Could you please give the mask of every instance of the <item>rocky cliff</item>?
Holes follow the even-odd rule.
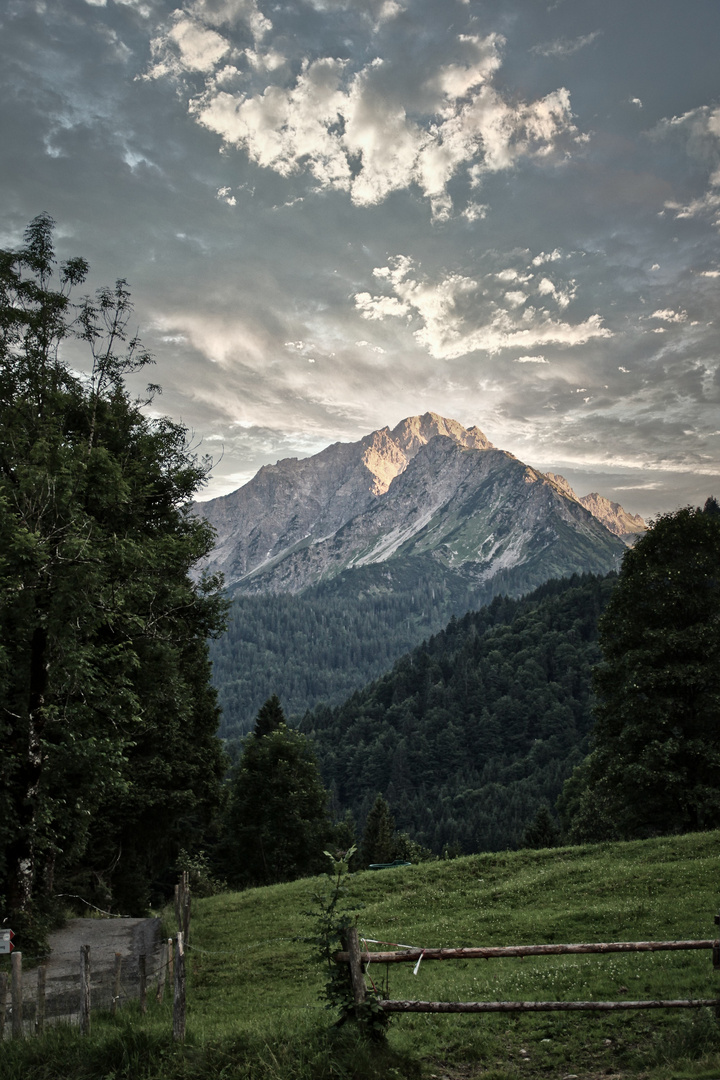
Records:
[[[448,572],[481,584],[521,566],[524,580],[541,581],[548,577],[586,571],[603,573],[617,565],[624,546],[618,537],[643,522],[597,495],[580,500],[561,476],[540,473],[493,446],[477,427],[466,429],[457,422],[428,413],[403,420],[396,428],[376,431],[355,443],[337,443],[307,459],[286,459],[262,468],[248,484],[226,496],[197,505],[197,511],[214,524],[219,540],[208,568],[223,571],[228,587],[239,592],[296,592],[351,568],[420,556],[429,557]]]

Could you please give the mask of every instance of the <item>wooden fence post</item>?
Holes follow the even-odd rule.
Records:
[[[90,945],[82,945],[80,952],[81,996],[80,1021],[80,1027],[82,1035],[89,1035],[91,1027],[91,1005],[90,982]]]
[[[168,983],[170,988],[174,988],[174,953],[173,940],[170,936],[167,940],[168,960]]]
[[[163,942],[161,948],[158,972],[156,996],[157,1003],[162,1003],[164,995],[164,991],[168,964],[168,942]]]
[[[8,985],[8,974],[4,972],[0,974],[0,1045],[4,1037],[4,1032],[6,1016],[7,989]]]
[[[349,954],[349,967],[356,1015],[359,1019],[362,1005],[365,1001],[366,991],[360,956],[360,949],[358,932],[356,927],[349,927],[345,934],[346,949]]]
[[[178,1042],[184,1042],[186,1019],[186,989],[184,944],[182,930],[177,933],[176,945],[174,991],[173,1022],[173,1041]]]
[[[140,954],[138,958],[139,970],[139,991],[140,1013],[144,1016],[147,1012],[147,987],[146,964],[146,954]]]
[[[37,980],[37,988],[36,1007],[35,1030],[38,1036],[42,1035],[44,1030],[46,999],[46,982],[47,964],[43,963],[38,967]]]
[[[12,1038],[23,1038],[23,1004],[22,981],[22,952],[13,952],[11,956],[12,980],[11,996],[12,1000]]]
[[[116,951],[114,959],[114,967],[113,990],[110,1012],[113,1017],[116,1016],[120,994],[121,982],[122,954]]]

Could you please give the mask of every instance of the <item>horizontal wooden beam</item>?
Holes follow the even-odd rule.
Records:
[[[543,955],[586,954],[596,953],[651,952],[671,950],[686,950],[711,949],[720,947],[720,940],[699,940],[624,942],[574,944],[555,944],[494,947],[443,948],[415,949],[387,952],[360,952],[361,963],[416,963],[421,957],[425,960],[468,959],[487,959],[507,957],[523,957]],[[334,960],[339,963],[349,962],[348,951],[340,951],[334,954]]]
[[[441,1013],[529,1012],[544,1011],[608,1011],[637,1009],[720,1007],[720,999],[681,999],[676,1000],[619,1001],[615,1002],[588,1001],[574,1002],[567,1001],[489,1002],[439,1002],[423,1001],[379,1000],[378,1004],[385,1012]]]

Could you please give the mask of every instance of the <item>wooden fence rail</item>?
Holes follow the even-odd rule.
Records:
[[[720,970],[720,939],[529,945],[516,946],[410,949],[381,952],[361,951],[357,928],[351,928],[346,934],[344,950],[334,954],[335,962],[349,964],[355,1004],[360,1007],[367,994],[362,967],[370,963],[417,963],[421,960],[490,959],[508,957],[521,958],[530,956],[629,953],[686,950],[712,950],[713,967]],[[573,1011],[609,1011],[628,1009],[685,1008],[714,1007],[720,1019],[720,998],[684,999],[604,1002],[598,1001],[449,1002],[394,1000],[378,1000],[378,1005],[387,1012],[483,1013],[498,1012]]]

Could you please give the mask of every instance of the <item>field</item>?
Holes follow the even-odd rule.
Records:
[[[68,1029],[0,1049],[0,1076],[7,1080],[51,1080],[62,1077],[92,1080],[210,1078],[246,1080],[324,1080],[328,1078],[402,1077],[501,1080],[532,1078],[646,1077],[655,1080],[720,1078],[720,1023],[710,1009],[631,1012],[463,1016],[409,1015],[392,1017],[385,1046],[366,1042],[347,1026],[337,1029],[319,997],[325,974],[301,939],[313,932],[313,895],[329,887],[323,878],[195,900],[189,951],[188,1037],[184,1048],[172,1046],[170,1002],[152,1006],[144,1019],[132,1008],[116,1019],[96,1017],[89,1040]],[[720,903],[720,833],[714,832],[649,841],[479,855],[385,871],[357,873],[348,879],[348,905],[357,910],[361,937],[422,947],[664,939],[713,938],[718,932],[713,920]],[[592,1000],[720,997],[720,971],[713,971],[710,950],[696,952],[432,962],[389,966],[389,997],[431,1000]],[[368,975],[379,988],[386,986],[388,968],[369,966]]]

